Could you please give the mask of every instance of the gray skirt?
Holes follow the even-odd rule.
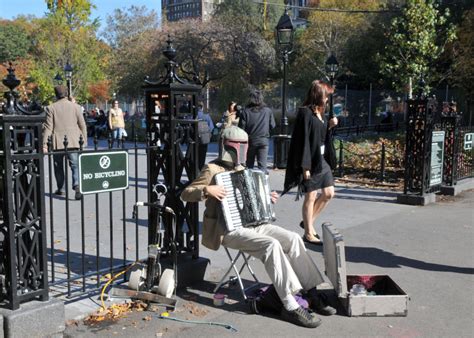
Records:
[[[334,182],[332,172],[330,166],[322,156],[322,169],[320,173],[313,173],[309,179],[302,182],[301,187],[301,192],[306,193],[311,192],[316,190],[332,186],[334,186]]]

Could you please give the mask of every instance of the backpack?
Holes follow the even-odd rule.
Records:
[[[210,143],[212,134],[211,133],[210,129],[206,121],[202,120],[199,120],[198,123],[198,131],[199,143],[202,144],[206,144]]]

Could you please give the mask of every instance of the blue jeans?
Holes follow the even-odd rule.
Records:
[[[113,130],[113,139],[116,139],[121,140],[122,138],[123,133],[124,129],[125,128],[118,128]]]
[[[57,184],[58,191],[65,191],[64,182],[65,178],[64,167],[64,159],[65,153],[59,154],[53,154],[54,172]],[[68,152],[67,154],[69,162],[70,167],[72,172],[72,188],[74,189],[78,186],[79,182],[78,159],[78,152]]]

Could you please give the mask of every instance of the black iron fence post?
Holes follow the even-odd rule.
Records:
[[[3,251],[1,255],[2,274],[5,274],[5,294],[0,295],[7,301],[7,306],[13,310],[17,310],[22,302],[37,299],[44,301],[48,300],[48,272],[47,259],[44,187],[44,170],[42,136],[42,124],[46,118],[40,107],[32,104],[26,107],[18,102],[18,94],[13,90],[21,83],[14,74],[14,70],[10,64],[7,77],[1,82],[11,90],[5,93],[6,104],[3,106],[0,118],[1,134],[1,147],[0,164],[1,168],[0,189],[0,200],[2,216],[1,225],[1,243]]]
[[[444,152],[443,175],[443,183],[448,186],[454,186],[457,182],[457,159],[459,151],[458,147],[459,127],[461,116],[456,113],[456,105],[452,103],[444,114],[441,118],[441,123],[442,127],[445,131]]]
[[[431,185],[431,173],[430,169],[431,161],[431,153],[433,126],[433,112],[436,108],[435,101],[427,99],[424,93],[420,91],[418,97],[407,101],[406,141],[405,156],[405,166],[404,193],[397,196],[397,201],[404,204],[419,205],[425,205],[435,201],[435,196],[431,193],[436,187]],[[424,83],[420,82],[420,87],[424,88]]]
[[[383,181],[384,181],[385,177],[385,165],[386,153],[385,144],[386,143],[382,142],[381,157],[381,167],[380,180]]]
[[[344,154],[343,141],[341,140],[339,140],[339,161],[338,165],[339,173],[339,177],[342,177],[344,174]]]

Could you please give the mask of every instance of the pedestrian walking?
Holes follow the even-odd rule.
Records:
[[[64,161],[65,151],[64,141],[67,136],[67,155],[72,174],[72,187],[75,191],[75,199],[79,200],[82,196],[79,190],[78,155],[80,136],[82,135],[84,143],[83,146],[87,146],[87,130],[82,111],[81,106],[68,100],[67,97],[67,90],[65,86],[59,85],[54,88],[57,101],[46,107],[46,120],[43,125],[43,148],[44,152],[48,152],[48,138],[52,137],[52,143],[54,170],[57,186],[55,194],[61,196],[65,195],[65,184]]]
[[[254,168],[254,163],[256,158],[258,168],[267,174],[267,163],[269,139],[271,131],[276,125],[273,113],[271,109],[264,104],[262,93],[258,90],[251,90],[249,97],[249,103],[240,115],[239,123],[238,126],[248,133],[249,139],[249,146],[246,164],[248,169]]]
[[[214,124],[211,117],[209,113],[205,113],[203,109],[203,103],[198,103],[198,112],[197,116],[198,120],[199,151],[199,159],[198,166],[200,171],[202,169],[205,163],[207,153],[208,145],[211,141],[212,131],[214,128]]]
[[[330,145],[331,140],[329,130],[338,124],[337,118],[326,119],[324,115],[329,95],[334,91],[330,85],[315,79],[310,87],[303,105],[298,111],[292,135],[287,163],[283,193],[287,192],[294,187],[298,186],[298,196],[304,192],[304,200],[302,210],[303,219],[300,223],[300,227],[304,228],[303,241],[315,244],[322,245],[320,237],[314,229],[314,223],[323,210],[334,195],[334,181],[329,164],[334,157],[333,149]]]
[[[121,138],[125,136],[125,127],[124,114],[122,110],[119,106],[119,102],[116,100],[114,100],[113,105],[108,114],[108,119],[109,127],[112,132],[112,136],[114,141],[116,140],[118,145]]]

